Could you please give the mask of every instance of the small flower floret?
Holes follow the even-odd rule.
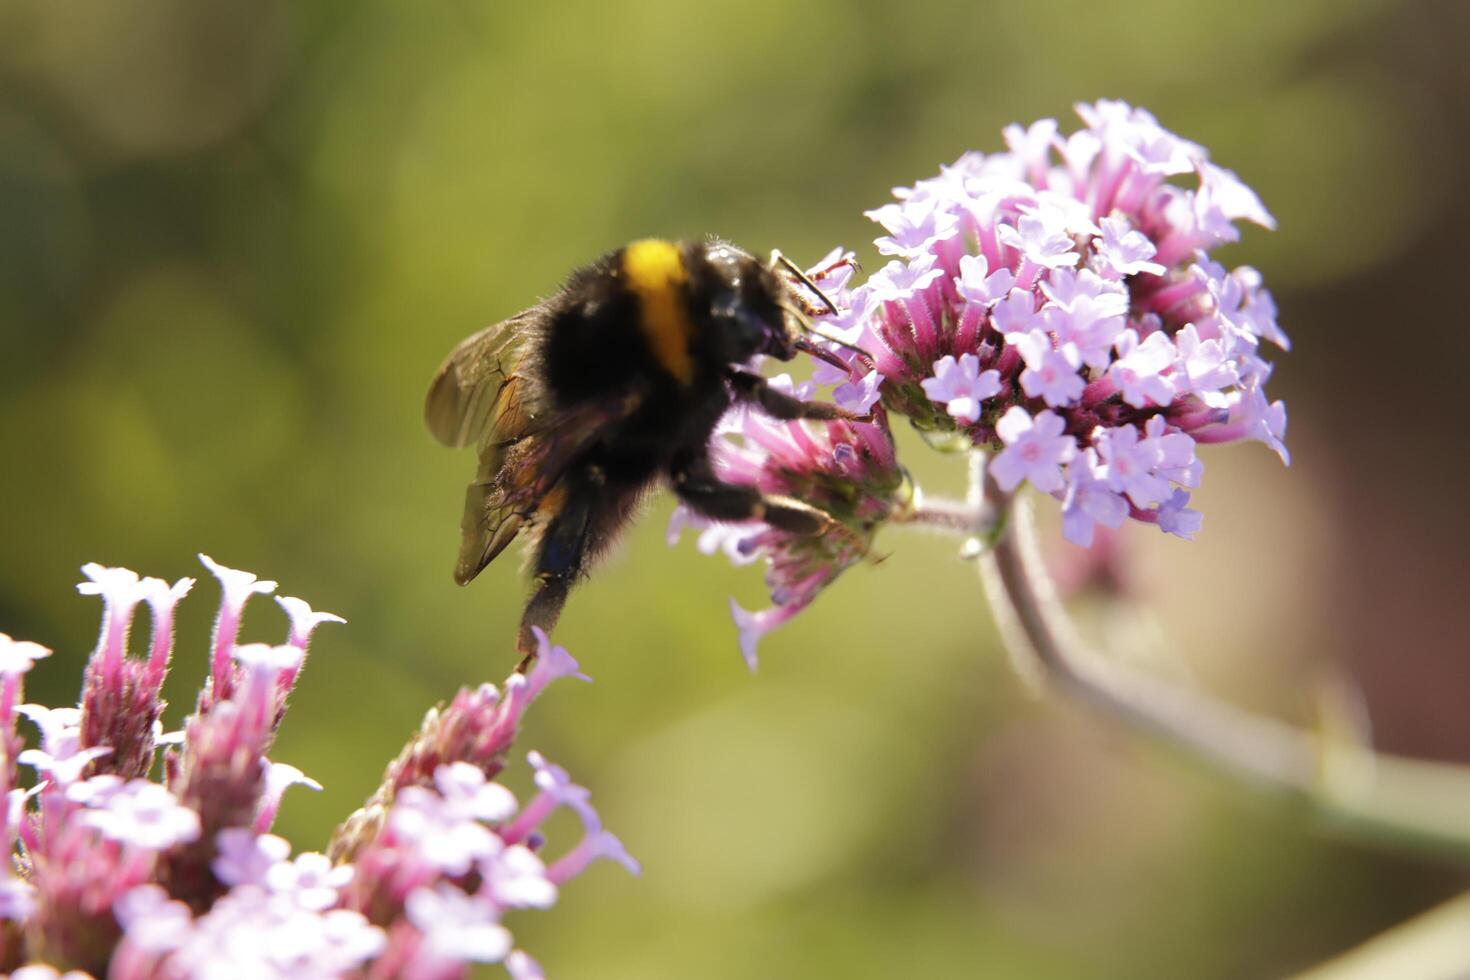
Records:
[[[163,786],[137,778],[93,800],[95,805],[79,816],[79,822],[100,832],[104,837],[145,850],[160,851],[194,840],[200,833],[200,819],[196,812],[182,804]]]

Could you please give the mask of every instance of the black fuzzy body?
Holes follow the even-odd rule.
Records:
[[[758,377],[741,370],[758,353],[789,361],[796,349],[787,283],[767,265],[721,241],[673,243],[648,240],[612,252],[572,274],[561,289],[542,303],[465,341],[447,360],[430,391],[426,412],[431,432],[448,445],[480,444],[480,474],[467,493],[458,581],[469,582],[523,528],[531,532],[532,568],[536,585],[523,619],[520,646],[533,647],[532,626],[550,630],[572,585],[614,541],[648,491],[666,479],[687,503],[720,519],[746,519],[766,513],[755,490],[721,484],[713,474],[708,448],[714,429],[737,395],[768,395]]]

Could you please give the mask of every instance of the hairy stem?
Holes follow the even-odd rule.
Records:
[[[980,484],[972,478],[970,489],[963,501],[931,496],[918,486],[913,487],[912,496],[906,507],[892,515],[891,520],[896,523],[928,527],[961,535],[967,538],[989,538],[997,532],[1003,515],[980,493]],[[981,459],[977,454],[971,457],[972,461]]]
[[[1149,736],[1222,775],[1276,796],[1306,805],[1334,831],[1374,841],[1411,846],[1470,861],[1470,768],[1375,753],[1365,747],[1335,744],[1317,734],[1247,712],[1207,696],[1104,660],[1084,645],[1055,594],[1039,556],[1029,506],[987,481],[982,494],[1002,520],[1003,530],[981,563],[981,572],[1005,642],[1015,656],[1027,652],[1043,677],[1064,693],[1108,717]],[[978,484],[985,478],[978,467],[971,478]]]

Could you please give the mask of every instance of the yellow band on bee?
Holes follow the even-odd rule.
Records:
[[[687,384],[693,380],[693,362],[688,348],[693,328],[686,309],[684,286],[689,277],[679,245],[664,240],[648,239],[631,243],[624,249],[621,270],[628,286],[638,297],[640,305],[639,323],[654,356],[662,367],[681,382]]]

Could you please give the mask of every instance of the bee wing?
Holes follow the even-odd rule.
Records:
[[[485,329],[461,342],[441,365],[430,386],[425,403],[425,422],[431,434],[444,445],[456,448],[488,441],[518,437],[527,417],[524,395],[516,371],[523,340],[547,311],[539,305]]]
[[[470,581],[511,543],[523,525],[530,521],[559,484],[568,465],[612,424],[629,414],[641,400],[641,393],[632,390],[611,399],[558,410],[542,405],[537,387],[524,369],[525,339],[539,328],[550,312],[544,303],[486,329],[462,342],[439,368],[426,397],[425,418],[428,429],[439,442],[452,447],[478,445],[479,463],[476,478],[467,486],[462,525],[462,545],[454,577],[461,585]]]
[[[569,464],[619,420],[628,416],[642,400],[641,391],[629,391],[621,396],[560,411],[542,413],[540,420],[528,415],[519,434],[504,440],[492,439],[482,444],[477,478],[468,486],[462,523],[462,546],[454,578],[461,585],[468,583],[512,541],[523,524],[531,520],[553,497]],[[520,400],[514,389],[520,379],[512,378],[505,385],[507,404]],[[493,430],[499,436],[501,427],[496,423]]]
[[[535,441],[526,426],[527,418],[520,395],[521,379],[513,375],[498,389],[493,399],[506,417],[506,428],[517,430],[506,439],[487,438],[481,443],[477,476],[467,487],[461,526],[462,542],[454,579],[461,585],[468,583],[513,540],[522,525],[534,512],[543,492],[533,485],[515,486],[517,473],[522,473],[513,457],[525,457]],[[497,424],[493,418],[481,424],[487,434],[496,435]]]
[[[538,493],[536,486],[515,487],[506,466],[507,455],[527,455],[536,411],[520,369],[526,339],[546,313],[545,305],[538,305],[485,329],[461,342],[443,362],[431,383],[425,402],[425,423],[431,434],[442,444],[456,448],[476,444],[480,452],[477,475],[467,488],[462,527],[462,548],[455,576],[460,585],[469,581],[509,544],[536,506]]]

